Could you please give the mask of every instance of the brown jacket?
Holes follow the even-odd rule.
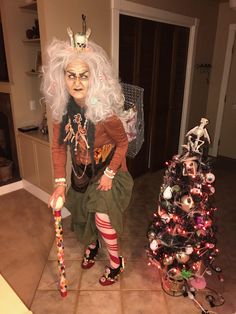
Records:
[[[122,122],[116,116],[112,116],[104,121],[97,123],[95,127],[95,137],[94,148],[100,148],[106,144],[111,144],[115,146],[115,151],[112,159],[108,167],[115,172],[119,169],[123,171],[127,171],[126,160],[126,154],[128,146],[128,140]],[[53,123],[53,131],[52,154],[53,163],[54,171],[54,177],[59,178],[66,177],[66,171],[67,149],[67,143],[59,144],[60,124]]]

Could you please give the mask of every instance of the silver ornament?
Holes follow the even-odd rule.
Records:
[[[153,239],[155,240],[152,240],[151,244],[150,242],[150,248],[152,251],[156,251],[158,248],[158,244],[157,240]]]

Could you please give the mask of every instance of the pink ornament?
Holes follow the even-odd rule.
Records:
[[[215,193],[215,189],[212,185],[210,188],[210,193],[209,194],[211,195]]]
[[[189,280],[190,285],[196,289],[204,289],[206,286],[206,281],[204,277],[197,277]]]
[[[200,189],[196,188],[192,188],[190,192],[191,192],[191,194],[197,195],[201,195],[202,193]]]

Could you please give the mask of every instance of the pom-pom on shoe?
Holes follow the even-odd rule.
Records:
[[[120,264],[118,268],[114,268],[116,269],[107,266],[105,269],[105,272],[101,278],[100,277],[99,283],[104,286],[111,285],[115,283],[117,281],[120,274],[121,273],[123,272],[124,268],[124,259],[121,255],[119,258],[120,260]]]
[[[93,248],[87,247],[86,251],[85,252],[83,260],[81,264],[81,266],[83,269],[87,269],[91,268],[94,264],[95,262],[95,258],[98,252],[98,250],[100,246],[100,244],[98,240],[96,240],[96,244],[95,248]]]

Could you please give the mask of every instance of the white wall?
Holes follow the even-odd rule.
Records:
[[[230,9],[228,3],[222,3],[219,7],[219,11],[217,27],[215,44],[214,49],[214,53],[212,65],[211,81],[210,85],[207,106],[207,115],[211,122],[209,126],[210,134],[213,138],[214,131],[216,126],[216,118],[218,106],[220,90],[222,81],[222,77],[224,65],[229,27],[230,24],[236,24],[236,11]]]

